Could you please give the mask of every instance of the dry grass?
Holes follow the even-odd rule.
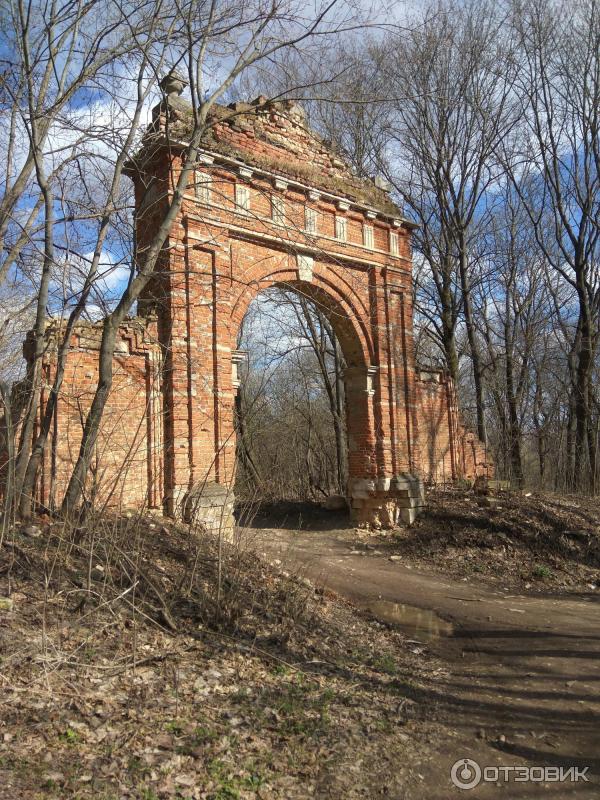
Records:
[[[409,700],[415,680],[437,669],[434,660],[406,645],[404,637],[358,615],[355,609],[327,595],[300,576],[285,575],[235,543],[224,544],[220,570],[216,539],[161,520],[133,516],[89,520],[77,528],[38,519],[37,528],[12,532],[0,553],[0,594],[12,596],[13,610],[0,613],[1,672],[0,753],[0,799],[82,798],[155,800],[171,797],[220,800],[256,797],[284,800],[322,796],[352,798],[369,797],[371,791],[398,793],[406,780],[408,754],[414,749],[421,707]],[[356,767],[357,751],[364,761]],[[390,758],[399,766],[390,771]]]

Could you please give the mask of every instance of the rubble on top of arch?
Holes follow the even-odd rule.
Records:
[[[211,152],[242,161],[252,167],[275,173],[373,208],[388,216],[403,218],[402,210],[390,199],[389,192],[377,185],[374,179],[357,177],[350,165],[334,148],[307,125],[304,108],[293,100],[272,101],[260,96],[250,102],[235,102],[227,106],[215,104],[208,115],[208,127],[201,145]],[[164,132],[167,117],[171,136],[184,142],[192,132],[192,105],[175,94],[171,94],[154,109],[152,132]]]

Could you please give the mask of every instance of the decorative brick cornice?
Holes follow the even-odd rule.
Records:
[[[241,170],[246,168],[254,177],[262,177],[273,183],[277,181],[289,188],[293,188],[305,193],[310,201],[316,202],[321,199],[334,203],[341,210],[355,209],[366,214],[370,213],[384,221],[398,228],[403,227],[409,230],[417,229],[419,225],[400,215],[393,215],[369,205],[325,190],[287,176],[256,166],[249,167],[243,161],[224,154],[206,149],[199,150],[198,160],[208,157],[212,159],[211,164],[216,164],[236,172],[241,176]],[[171,141],[168,146],[173,149],[178,148],[182,150],[188,146],[184,141]],[[134,171],[130,161],[125,174],[133,175]],[[155,143],[155,151],[161,147],[158,139]]]

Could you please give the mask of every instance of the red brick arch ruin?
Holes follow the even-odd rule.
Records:
[[[235,467],[234,406],[238,382],[236,337],[245,312],[258,293],[271,286],[291,288],[310,298],[327,314],[348,362],[345,377],[349,455],[348,499],[357,523],[385,528],[413,520],[424,502],[423,481],[472,476],[487,469],[483,446],[460,424],[453,388],[444,373],[421,373],[415,368],[413,348],[411,226],[380,184],[356,177],[348,165],[308,128],[299,106],[258,100],[217,108],[195,172],[157,268],[138,306],[138,316],[123,326],[115,356],[115,378],[90,476],[94,491],[110,503],[161,508],[169,515],[190,514],[209,526],[231,526]],[[154,122],[129,172],[135,186],[137,247],[140,258],[165,212],[179,174],[189,117],[187,105],[173,96],[154,110]],[[97,354],[101,325],[79,325],[74,333],[53,436],[39,477],[39,502],[51,506],[62,493],[79,446],[82,418],[88,408],[97,375]],[[179,147],[165,141],[164,123],[167,116]],[[54,356],[50,345],[44,368],[50,380]],[[48,329],[49,344],[61,325],[52,322]]]

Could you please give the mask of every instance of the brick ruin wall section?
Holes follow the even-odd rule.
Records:
[[[464,426],[461,420],[455,388],[448,374],[442,371],[428,371],[420,370],[417,377],[417,400],[419,412],[419,430],[421,461],[421,473],[425,481],[434,484],[443,484],[462,479],[472,480],[479,476],[494,477],[494,465],[485,447],[475,434]]]
[[[162,509],[164,443],[161,383],[161,358],[155,321],[149,325],[143,320],[136,320],[121,327],[115,354],[114,383],[107,406],[88,480],[87,495],[110,507],[151,508]],[[462,478],[471,480],[480,475],[493,475],[493,465],[480,441],[461,424],[452,382],[444,372],[420,371],[417,376],[416,413],[419,420],[419,450],[421,462],[417,471],[428,484],[446,483]],[[64,491],[80,445],[82,425],[97,383],[99,328],[79,326],[73,337],[54,427],[40,474],[37,499],[43,507],[52,507]],[[220,470],[233,470],[233,448],[221,449],[221,463],[215,462],[207,475],[203,471],[207,456],[213,460],[215,447],[212,441],[204,442],[199,438],[188,452],[186,440],[186,469],[201,481],[218,479]],[[53,360],[50,349],[44,365],[45,387],[52,379]],[[372,445],[363,444],[362,453],[350,455],[360,460],[359,469],[363,469],[365,454],[375,457]],[[355,420],[359,434],[370,427],[359,418]],[[202,375],[210,374],[210,365],[198,363]],[[205,421],[214,417],[214,409],[204,408]],[[222,399],[233,396],[233,386],[228,385]],[[227,401],[216,414],[226,415],[229,405]],[[46,391],[43,387],[41,403],[43,409]]]
[[[133,508],[144,506],[160,508],[162,500],[162,415],[160,357],[156,335],[156,325],[131,320],[120,328],[114,358],[114,380],[87,479],[85,498],[102,506]],[[46,449],[37,487],[37,499],[42,506],[53,508],[62,498],[80,447],[83,425],[97,385],[101,325],[79,325],[74,331],[52,432]],[[46,394],[54,376],[54,353],[51,345],[45,358],[40,415],[44,407]]]

